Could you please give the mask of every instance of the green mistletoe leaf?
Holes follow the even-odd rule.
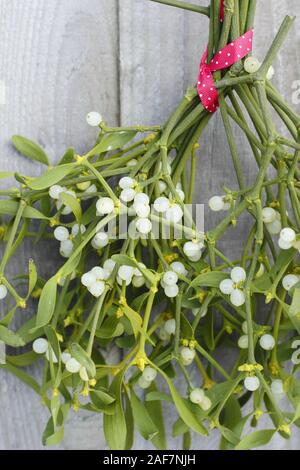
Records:
[[[150,416],[150,415],[145,406],[140,399],[139,399],[132,389],[130,395],[131,402],[134,420],[141,435],[145,440],[152,440],[154,436],[158,434],[158,430]]]
[[[65,193],[61,193],[60,198],[61,200],[65,205],[70,207],[76,219],[79,224],[81,223],[82,215],[82,211],[80,203],[76,198],[69,194]]]
[[[218,287],[222,280],[226,279],[230,276],[226,273],[213,271],[215,272],[210,272],[198,275],[191,283],[190,286],[193,287],[197,287],[201,286],[206,287]]]
[[[54,185],[58,183],[69,174],[74,168],[74,164],[67,164],[58,166],[48,170],[48,171],[38,178],[31,180],[26,180],[27,186],[34,190],[42,190],[47,189]]]
[[[17,212],[19,207],[19,203],[17,201],[9,200],[0,200],[0,214],[4,215],[8,215],[15,216]],[[24,210],[22,214],[22,217],[30,219],[41,219],[48,220],[48,217],[47,217],[39,211],[33,207],[29,207],[27,206]]]
[[[100,154],[105,152],[114,150],[122,148],[126,144],[132,140],[135,136],[137,132],[130,132],[122,131],[120,132],[116,132],[105,135],[101,140],[99,144],[95,146],[92,150],[88,152],[87,156],[89,157]]]
[[[14,135],[12,138],[13,145],[20,153],[30,159],[41,163],[45,165],[49,166],[49,160],[47,155],[43,149],[35,142],[24,137],[19,135]]]
[[[0,325],[0,340],[4,342],[7,346],[18,347],[24,346],[26,344],[25,343],[22,337],[2,325]]]
[[[93,378],[96,374],[96,368],[94,363],[90,357],[86,352],[80,345],[76,343],[72,343],[70,347],[70,351],[73,357],[84,367],[85,367],[88,373],[89,377]]]
[[[197,433],[204,435],[208,435],[206,428],[202,424],[195,416],[191,410],[187,407],[184,401],[178,392],[176,387],[170,378],[160,369],[158,369],[159,373],[163,376],[168,385],[173,401],[181,419],[186,423],[188,427]]]
[[[43,288],[40,298],[38,306],[38,310],[36,320],[36,328],[41,328],[39,327],[46,326],[50,322],[54,313],[56,301],[57,289],[57,282],[56,277],[51,277],[47,282]]]
[[[110,449],[115,450],[125,450],[126,448],[127,428],[125,415],[123,407],[122,398],[122,391],[123,377],[124,373],[120,372],[114,379],[111,385],[109,392],[113,394],[117,398],[113,405],[114,409],[114,415],[109,415],[105,414],[103,420],[104,431],[105,437]]]
[[[263,430],[257,431],[243,438],[240,442],[235,448],[237,450],[247,450],[263,446],[269,443],[276,432],[276,430],[272,429],[265,429],[267,430]]]

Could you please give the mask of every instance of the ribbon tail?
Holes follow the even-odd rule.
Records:
[[[213,58],[209,65],[211,71],[213,72],[218,70],[222,70],[228,68],[237,62],[241,60],[251,52],[253,47],[253,40],[254,30],[252,29],[247,32],[235,40],[228,44],[217,53]]]
[[[201,102],[203,106],[208,112],[213,113],[218,109],[219,105],[219,96],[216,88],[214,82],[213,76],[207,65],[200,68],[197,84],[197,89]]]

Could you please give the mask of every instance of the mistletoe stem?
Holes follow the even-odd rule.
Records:
[[[151,1],[178,8],[202,14],[209,17],[209,8],[207,7],[195,5],[187,2],[176,0],[149,0]]]

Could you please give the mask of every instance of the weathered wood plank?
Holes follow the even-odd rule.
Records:
[[[124,125],[142,121],[146,124],[155,123],[163,123],[188,87],[195,82],[201,56],[206,46],[208,26],[208,20],[203,16],[169,7],[135,0],[123,0],[120,4],[120,37],[121,121]],[[197,192],[195,196],[195,202],[206,204],[211,195],[222,194],[223,185],[236,189],[237,185],[220,114],[218,113],[211,121],[200,142],[199,159],[197,174]],[[293,14],[300,9],[296,0],[258,2],[254,53],[262,60],[285,14]],[[287,100],[291,102],[293,81],[298,79],[300,71],[299,57],[300,29],[295,25],[287,44],[283,47],[275,64],[276,74],[274,81]],[[238,228],[228,231],[222,243],[223,250],[230,254],[237,253],[243,248],[243,241],[249,228],[250,219],[246,216],[241,219]],[[243,168],[248,183],[252,181],[256,173],[256,166],[253,162],[248,144],[238,130],[234,128]],[[212,433],[209,439],[193,436],[193,447],[203,449],[217,449],[219,440],[218,433]],[[279,437],[274,439],[268,448],[299,449],[299,434],[296,430],[294,438],[287,442]],[[209,213],[206,206],[205,215],[205,228],[210,227],[220,219],[218,215]],[[180,439],[173,439],[170,432],[169,443],[171,450],[181,446]],[[173,422],[172,413],[165,412],[170,430]],[[136,445],[140,448],[151,448],[151,444],[137,441]]]
[[[0,5],[1,14],[0,33],[1,41],[0,78],[6,86],[6,103],[0,107],[1,143],[1,151],[0,160],[2,168],[31,171],[36,171],[36,165],[29,165],[25,159],[16,158],[10,146],[10,138],[12,134],[17,133],[36,139],[45,147],[53,161],[57,160],[68,146],[73,146],[80,152],[86,150],[93,141],[96,131],[86,126],[85,114],[92,109],[100,109],[110,122],[117,123],[119,117],[118,100],[118,48],[117,3],[113,0],[109,2],[101,0],[62,2],[55,0],[33,0],[29,3],[24,0],[13,0],[9,2],[1,0]]]
[[[111,124],[117,124],[119,119],[118,90],[118,35],[117,0],[74,0],[70,3],[57,0],[13,0],[9,2],[0,0],[0,79],[6,88],[6,103],[0,105],[0,125],[1,131],[0,154],[0,165],[2,170],[18,171],[33,175],[40,171],[40,167],[17,155],[10,143],[10,135],[18,133],[39,141],[45,148],[53,162],[57,160],[68,146],[72,145],[81,153],[93,145],[97,131],[86,126],[85,114],[92,109],[100,110]],[[15,378],[1,371],[0,390],[1,403],[0,416],[0,449],[42,449],[41,436],[49,415],[41,406],[38,398]],[[67,427],[66,438],[61,448],[99,448],[103,443],[98,416],[75,415]],[[26,267],[28,255],[24,249],[10,268],[10,275],[19,273],[20,265]],[[53,262],[50,257],[43,274],[53,269]],[[43,248],[37,248],[34,258],[39,258],[39,251]]]

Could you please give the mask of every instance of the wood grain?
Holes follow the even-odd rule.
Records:
[[[21,171],[32,176],[40,171],[39,167],[16,155],[10,143],[11,135],[17,133],[33,138],[45,147],[53,163],[61,156],[65,148],[72,145],[80,152],[90,147],[96,132],[85,125],[85,114],[92,109],[99,110],[110,124],[131,124],[135,123],[156,124],[165,120],[188,86],[194,83],[200,58],[207,40],[208,20],[202,16],[141,0],[75,0],[70,1],[48,0],[0,0],[0,78],[6,86],[6,104],[0,104],[0,165],[2,170]],[[11,376],[0,371],[0,449],[42,449],[40,437],[47,419],[47,414],[33,393]],[[237,188],[220,117],[218,113],[211,122],[200,143],[196,201],[205,204],[211,195],[221,193],[223,184]],[[262,59],[284,15],[299,13],[299,2],[295,0],[258,2],[258,11],[256,27],[255,54]],[[105,448],[99,417],[80,413],[71,417],[66,428],[66,437],[60,449],[94,449]],[[275,64],[276,72],[275,83],[288,101],[292,99],[292,82],[300,78],[299,43],[299,19]],[[248,223],[245,218],[237,229],[230,232],[223,243],[229,253],[239,252]],[[246,142],[235,130],[245,173],[249,182],[253,179],[256,169]],[[299,449],[299,431],[289,442],[277,437],[269,447],[276,449]],[[193,448],[214,449],[218,446],[217,432],[208,439],[193,437]],[[25,266],[27,261],[27,251],[23,250],[11,269],[11,274],[18,272],[20,263]],[[151,448],[151,444],[136,438],[135,449]],[[170,431],[169,448],[180,448],[180,441],[172,438]],[[207,228],[217,220],[206,214],[205,223]],[[44,269],[45,275],[54,267],[50,258]],[[172,412],[167,412],[170,430],[173,422]],[[38,377],[40,368],[35,368],[34,372]]]

